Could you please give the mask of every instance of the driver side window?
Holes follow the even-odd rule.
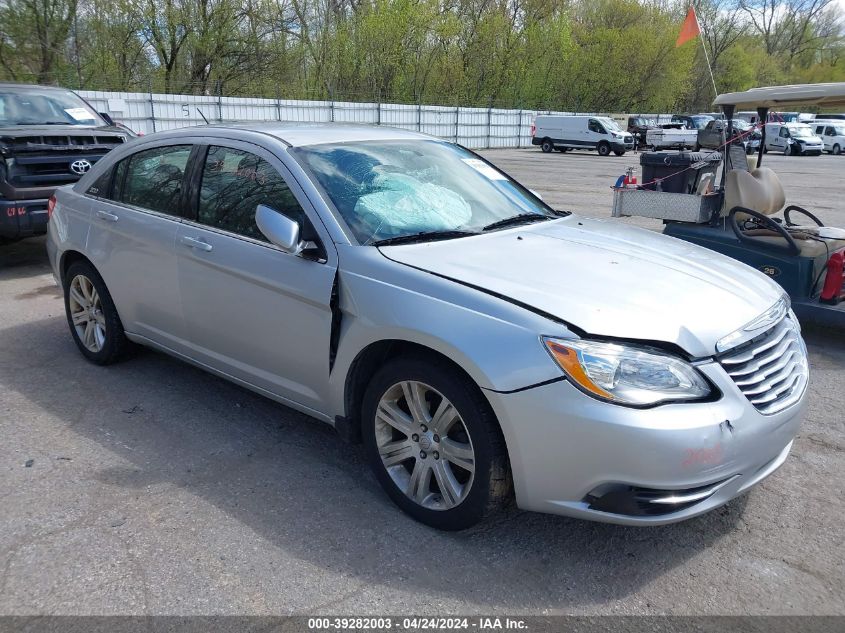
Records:
[[[588,129],[592,132],[601,134],[605,134],[606,132],[601,124],[597,120],[589,119]]]
[[[787,128],[783,127],[780,131],[780,137],[784,138],[788,138],[790,134]]]
[[[296,221],[304,228],[306,219],[304,211],[280,174],[266,160],[248,152],[226,147],[210,146],[203,168],[199,199],[197,221],[203,224],[262,241],[268,241],[255,222],[256,206],[263,204]]]

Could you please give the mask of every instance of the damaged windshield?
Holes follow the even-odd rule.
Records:
[[[292,151],[323,189],[338,213],[362,245],[418,235],[441,239],[469,235],[518,223],[551,219],[559,215],[528,191],[468,150],[446,142],[424,140],[420,141],[365,141],[300,147]]]

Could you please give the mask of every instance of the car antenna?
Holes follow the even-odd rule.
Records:
[[[202,112],[198,106],[196,109],[207,125],[209,122],[208,120]]]

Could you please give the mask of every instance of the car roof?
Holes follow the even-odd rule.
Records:
[[[65,92],[71,91],[70,89],[57,86],[48,86],[37,84],[32,84],[13,82],[0,81],[0,88],[26,88],[30,89],[35,88],[42,90],[53,90]]]
[[[431,140],[435,138],[421,133],[386,126],[320,122],[242,122],[205,125],[174,129],[147,136],[147,138],[179,137],[198,134],[231,138],[239,133],[257,133],[276,138],[291,147],[331,143],[339,143],[357,141],[400,140]]]

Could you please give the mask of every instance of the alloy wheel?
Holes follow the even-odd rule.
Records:
[[[417,381],[403,381],[388,388],[379,401],[374,421],[376,445],[384,467],[397,488],[417,504],[431,510],[448,510],[457,506],[465,500],[472,486],[476,461],[471,438],[459,412],[448,399],[432,387]]]
[[[106,337],[106,328],[100,296],[91,280],[83,275],[77,275],[72,279],[69,290],[69,306],[73,326],[80,341],[90,351],[96,353],[104,348]]]

